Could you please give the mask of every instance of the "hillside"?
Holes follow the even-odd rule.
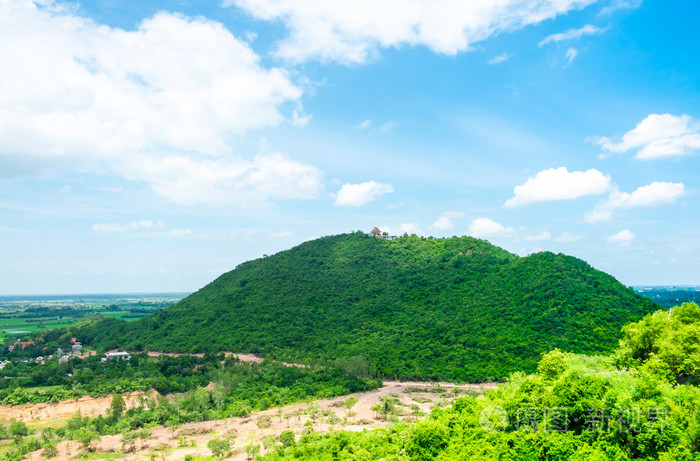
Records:
[[[617,345],[621,326],[659,308],[654,303],[577,258],[548,252],[519,257],[482,240],[466,237],[439,239],[406,236],[391,240],[378,239],[359,232],[317,239],[268,257],[244,263],[173,306],[130,324],[111,320],[78,332],[84,341],[104,347],[197,352],[226,350],[253,353],[290,361],[335,362],[355,374],[375,373],[402,378],[460,379],[474,381],[502,378],[512,371],[534,369],[541,353],[556,347],[574,352],[587,353],[610,351]]]

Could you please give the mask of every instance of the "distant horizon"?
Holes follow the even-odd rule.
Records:
[[[84,293],[61,293],[11,294],[0,294],[0,301],[6,301],[10,298],[19,298],[19,300],[35,298],[46,299],[53,299],[52,297],[62,298],[77,297],[88,297],[92,296],[101,297],[124,297],[130,295],[141,297],[160,295],[173,295],[187,297],[198,290],[191,291],[175,292],[164,292],[160,291],[150,292],[126,292]],[[667,284],[653,285],[649,284],[633,285],[626,285],[635,289],[646,288],[669,288],[667,289],[677,288],[700,289],[700,283],[698,284]]]
[[[111,292],[73,293],[41,293],[29,294],[25,293],[15,294],[0,294],[0,301],[12,298],[28,299],[32,298],[53,299],[52,297],[60,298],[77,297],[88,297],[92,296],[99,297],[123,297],[131,295],[138,297],[154,296],[159,295],[170,296],[191,295],[194,291],[171,292],[163,291],[155,291],[153,292]]]

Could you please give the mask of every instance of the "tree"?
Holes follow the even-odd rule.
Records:
[[[245,446],[245,451],[247,455],[249,460],[253,460],[259,455],[260,451],[260,446],[256,444],[251,443],[251,444]]]
[[[279,434],[279,440],[282,445],[286,447],[293,445],[295,442],[295,435],[293,431],[291,430],[286,430]]]
[[[212,439],[207,443],[207,447],[211,450],[212,454],[218,458],[221,458],[228,455],[230,451],[230,444],[228,440],[222,439]]]
[[[27,425],[24,422],[18,421],[11,424],[10,429],[10,434],[15,437],[19,436],[22,437],[27,436],[29,432]]]
[[[196,408],[200,411],[201,415],[201,420],[204,421],[204,415],[210,401],[211,395],[209,391],[204,388],[198,387],[192,394],[193,402]]]
[[[125,409],[125,402],[122,396],[118,393],[113,393],[112,399],[109,410],[110,414],[115,421],[119,421]]]
[[[82,427],[76,432],[75,437],[83,446],[87,451],[92,451],[92,443],[94,440],[99,438],[99,434],[93,429],[89,427]]]
[[[566,354],[559,349],[555,349],[543,355],[538,365],[537,370],[540,375],[546,379],[551,380],[555,379],[561,375],[566,369]]]
[[[355,397],[350,397],[343,402],[344,407],[345,407],[347,412],[347,416],[350,417],[351,415],[351,410],[353,407],[358,401]]]
[[[128,430],[122,433],[122,449],[126,451],[134,451],[137,438],[137,432]]]

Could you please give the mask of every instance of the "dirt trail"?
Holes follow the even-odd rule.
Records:
[[[161,459],[166,460],[182,460],[188,455],[207,456],[212,454],[206,446],[208,441],[214,438],[225,438],[234,431],[237,435],[230,441],[233,451],[230,460],[247,460],[244,447],[249,444],[259,444],[263,453],[263,441],[271,437],[278,437],[282,431],[289,429],[294,431],[298,440],[303,431],[312,426],[314,430],[324,432],[336,429],[359,431],[381,427],[391,424],[378,416],[372,409],[381,402],[382,396],[395,396],[401,404],[399,419],[410,421],[430,412],[435,405],[446,405],[469,390],[479,392],[497,387],[493,383],[457,385],[447,383],[403,382],[385,382],[384,387],[367,392],[284,407],[280,410],[275,408],[253,413],[246,417],[185,424],[176,429],[161,427],[154,428],[147,439],[137,441],[133,452],[122,452],[120,459],[131,460]],[[123,451],[121,435],[103,437],[95,446],[98,453],[118,453]],[[56,461],[75,460],[81,447],[73,441],[60,443],[58,447],[59,454]],[[305,412],[312,405],[317,405],[321,410],[315,422]],[[352,407],[350,416],[342,403],[351,397],[357,398],[357,403]],[[41,450],[28,456],[30,460],[42,460]],[[332,411],[339,421],[332,425],[328,422]]]

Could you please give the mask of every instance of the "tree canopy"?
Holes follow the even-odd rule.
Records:
[[[378,238],[359,232],[312,240],[275,255],[244,263],[173,306],[130,324],[113,320],[74,327],[72,334],[97,347],[191,352],[222,351],[248,352],[292,362],[341,363],[365,374],[418,379],[442,379],[475,381],[500,379],[517,370],[534,371],[541,353],[557,347],[583,353],[610,352],[616,345],[621,326],[659,308],[610,276],[573,257],[546,252],[520,257],[476,238],[462,237],[439,239],[405,235],[395,239]]]

